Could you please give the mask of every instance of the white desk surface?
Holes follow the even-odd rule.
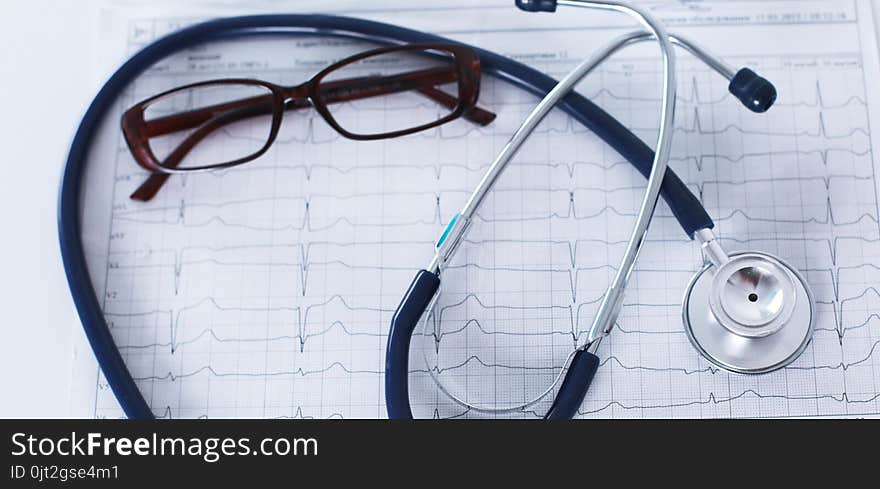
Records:
[[[0,120],[0,145],[6,170],[0,193],[0,219],[3,225],[0,253],[2,276],[0,283],[0,326],[4,334],[0,346],[0,390],[3,400],[0,404],[0,417],[55,417],[68,415],[69,368],[75,311],[67,287],[61,263],[56,227],[57,188],[63,161],[78,120],[98,86],[93,51],[95,7],[79,2],[54,2],[50,0],[0,2],[0,75],[3,79],[0,100],[4,115]]]

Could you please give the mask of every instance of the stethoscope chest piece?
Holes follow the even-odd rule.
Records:
[[[814,310],[812,295],[803,277],[794,269],[779,259],[767,254],[752,252],[733,255],[720,266],[709,264],[698,272],[687,288],[683,303],[683,318],[686,332],[693,345],[710,361],[721,368],[740,373],[766,373],[786,366],[799,356],[811,339]]]

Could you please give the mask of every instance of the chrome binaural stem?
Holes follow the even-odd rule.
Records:
[[[694,238],[698,241],[708,260],[717,268],[727,263],[730,259],[718,241],[714,233],[711,229],[705,228],[699,230],[694,233]]]
[[[586,348],[611,331],[622,306],[626,285],[632,272],[658,201],[671,150],[676,93],[675,58],[673,46],[682,47],[729,81],[736,75],[732,68],[716,56],[682,36],[668,34],[662,24],[640,8],[615,1],[562,0],[557,4],[626,13],[640,22],[646,28],[620,36],[594,53],[565,76],[530,113],[496,157],[460,212],[456,222],[450,224],[445,233],[446,237],[438,248],[427,269],[437,274],[446,262],[451,259],[460,244],[473,216],[504,169],[534,130],[556,104],[569,94],[582,79],[599,65],[621,49],[637,43],[656,40],[660,47],[663,59],[663,78],[660,125],[656,141],[656,149],[647,186],[634,227],[614,279],[604,294],[597,314],[591,326],[585,343],[580,348]]]

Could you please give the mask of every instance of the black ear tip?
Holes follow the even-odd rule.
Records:
[[[555,12],[557,5],[557,0],[515,0],[515,5],[521,10],[529,12]]]
[[[773,84],[753,71],[747,68],[743,68],[732,78],[729,87],[730,93],[737,97],[749,110],[758,113],[762,113],[770,109],[777,99],[777,92]]]
[[[756,112],[762,113],[770,109],[777,99],[777,92],[773,84],[765,80],[765,82],[755,93],[751,101],[752,106],[751,109]]]

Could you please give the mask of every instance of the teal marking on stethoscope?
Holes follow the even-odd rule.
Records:
[[[435,245],[436,248],[439,248],[443,243],[460,216],[460,214],[455,214],[447,225],[445,229]]]

